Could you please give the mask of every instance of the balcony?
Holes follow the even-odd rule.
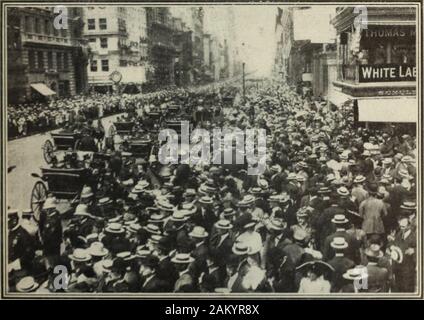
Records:
[[[84,46],[84,42],[80,39],[72,39],[68,37],[65,37],[50,35],[31,33],[22,33],[22,42],[35,43],[41,44],[56,45],[66,46],[73,47]]]

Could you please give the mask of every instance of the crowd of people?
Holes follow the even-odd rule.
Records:
[[[40,212],[9,210],[8,218],[9,238],[9,290],[20,292],[92,292],[179,293],[183,292],[222,293],[301,293],[306,294],[412,292],[416,291],[417,267],[416,206],[417,159],[415,134],[389,125],[383,128],[364,127],[354,122],[353,115],[301,96],[284,84],[265,81],[246,88],[246,98],[240,99],[239,88],[206,89],[198,92],[170,91],[155,98],[154,104],[176,103],[185,108],[219,106],[205,118],[196,119],[197,126],[208,128],[218,127],[265,128],[267,133],[266,171],[258,176],[248,175],[245,167],[239,165],[191,164],[161,164],[153,154],[142,160],[117,149],[105,151],[109,155],[104,167],[96,170],[102,181],[88,182],[66,212],[59,212],[58,200],[50,194]],[[58,285],[57,277],[62,275],[54,269],[64,265],[66,272],[66,285]],[[222,100],[230,95],[237,96],[232,105],[225,107]],[[141,124],[147,121],[148,113],[140,112],[136,117]],[[106,108],[111,102],[99,101]]]

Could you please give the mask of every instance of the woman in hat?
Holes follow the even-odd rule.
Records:
[[[303,270],[304,274],[303,278],[300,281],[298,293],[309,294],[327,294],[331,292],[331,285],[329,281],[325,279],[324,275],[328,270],[333,271],[332,267],[324,262],[319,260],[315,261],[306,262],[295,269],[299,270]]]

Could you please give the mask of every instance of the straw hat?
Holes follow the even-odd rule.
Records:
[[[161,233],[160,229],[157,225],[153,224],[146,224],[148,225],[144,227],[145,230],[151,234],[156,235],[160,235]]]
[[[100,257],[106,256],[109,252],[110,251],[106,248],[104,246],[102,242],[93,242],[87,250],[87,251],[91,256]]]
[[[340,250],[342,249],[346,249],[348,247],[348,243],[346,242],[345,238],[341,237],[335,237],[330,244],[332,248]]]
[[[345,216],[344,214],[336,214],[331,220],[332,223],[337,224],[345,224],[349,222],[349,221]]]
[[[125,233],[125,229],[123,228],[122,224],[118,223],[110,223],[105,227],[105,231],[110,233],[117,234]]]
[[[171,262],[178,264],[189,264],[193,262],[194,260],[195,259],[188,254],[184,253],[177,253],[171,260]]]
[[[195,226],[191,232],[188,235],[194,238],[204,238],[208,237],[208,233],[203,227],[199,226]]]
[[[233,226],[230,221],[225,219],[221,219],[214,224],[216,228],[225,230],[229,230],[233,228]]]
[[[91,256],[86,249],[77,248],[75,249],[74,249],[73,253],[69,255],[69,258],[74,261],[79,262],[86,262],[91,260]]]
[[[32,276],[28,276],[19,280],[19,281],[16,285],[16,290],[19,292],[32,292],[36,290],[39,286],[39,285]]]
[[[236,255],[247,255],[249,252],[249,247],[245,244],[241,242],[235,242],[232,248],[232,252]]]

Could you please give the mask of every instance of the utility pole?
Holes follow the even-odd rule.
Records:
[[[243,93],[243,102],[245,102],[245,62],[243,62],[242,65],[242,77]]]

